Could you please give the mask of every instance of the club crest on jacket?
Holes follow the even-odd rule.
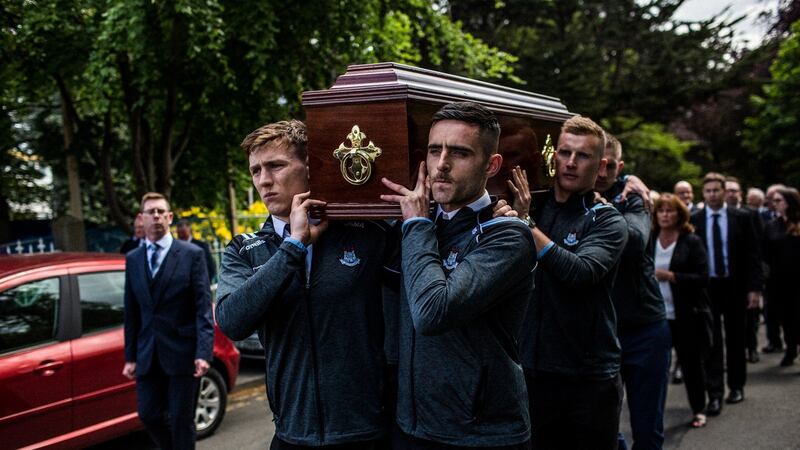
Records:
[[[338,260],[343,265],[349,267],[353,267],[361,263],[361,259],[356,256],[355,249],[351,248],[352,249],[345,249],[343,253],[343,257]]]
[[[577,245],[580,242],[577,238],[577,232],[576,230],[572,230],[563,241],[566,245],[571,246]]]
[[[448,256],[443,263],[443,267],[448,270],[454,270],[457,266],[459,264],[457,260],[459,249],[454,247],[452,247]]]

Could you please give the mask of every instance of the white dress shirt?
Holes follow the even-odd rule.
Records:
[[[487,206],[491,204],[491,199],[488,193],[485,189],[483,194],[480,198],[473,202],[465,206],[473,211],[479,211]],[[445,220],[449,220],[453,219],[461,208],[454,210],[450,212],[445,212],[438,203],[435,218],[438,218],[441,214]]]

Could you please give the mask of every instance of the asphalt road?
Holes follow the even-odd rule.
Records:
[[[708,425],[702,429],[690,429],[687,425],[691,417],[683,385],[670,385],[665,416],[666,441],[664,448],[685,450],[698,449],[800,449],[800,364],[787,368],[777,367],[782,355],[763,355],[760,363],[750,364],[744,402],[736,405],[725,405],[721,416],[709,419]],[[266,449],[274,433],[274,428],[266,401],[265,391],[261,379],[263,369],[260,362],[244,361],[238,389],[230,396],[226,416],[222,425],[214,435],[197,443],[198,450],[225,449],[239,450]],[[124,450],[149,450],[154,448],[145,433],[139,432],[110,442],[95,449]],[[629,447],[631,443],[627,410],[624,406],[620,429],[626,434]]]

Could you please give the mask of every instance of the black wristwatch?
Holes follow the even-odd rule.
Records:
[[[527,214],[521,218],[528,226],[528,227],[532,229],[536,228],[536,223],[530,215],[531,214]]]

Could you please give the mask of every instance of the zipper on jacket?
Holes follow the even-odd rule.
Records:
[[[410,375],[409,378],[409,391],[411,394],[411,402],[412,406],[411,410],[412,416],[412,422],[411,426],[412,434],[416,431],[417,421],[416,401],[415,396],[414,369],[415,349],[416,333],[412,328],[411,335],[412,338],[411,343],[411,356],[409,366]]]
[[[317,358],[316,343],[316,337],[314,331],[312,309],[310,294],[310,274],[306,277],[305,292],[305,300],[308,319],[308,327],[312,364],[314,376],[315,400],[317,412],[320,437],[320,443],[325,444],[325,435],[324,420],[319,381],[319,370]],[[313,265],[313,256],[312,263]]]

